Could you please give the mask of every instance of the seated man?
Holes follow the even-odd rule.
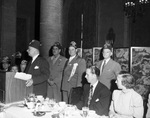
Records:
[[[108,115],[109,107],[110,103],[111,93],[107,87],[98,81],[98,77],[100,73],[100,71],[97,67],[93,66],[86,69],[86,76],[85,76],[87,80],[90,84],[85,84],[84,87],[83,95],[82,99],[77,105],[77,106],[80,110],[82,107],[89,107],[90,110],[94,110],[99,115]]]

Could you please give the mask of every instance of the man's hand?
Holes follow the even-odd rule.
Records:
[[[48,82],[51,86],[54,85],[54,81],[48,79]]]
[[[33,80],[31,79],[29,80],[27,80],[26,85],[28,87],[32,85],[33,84]]]

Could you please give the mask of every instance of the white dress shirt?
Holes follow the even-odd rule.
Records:
[[[32,62],[30,63],[33,63],[35,59],[40,55],[38,54],[36,55],[32,58]]]
[[[70,63],[73,59],[73,57],[74,59],[76,55],[73,55],[75,56],[71,56],[69,59],[69,61]]]
[[[93,86],[93,90],[92,95],[93,95],[96,87],[98,83],[98,81],[92,85],[89,86]]]

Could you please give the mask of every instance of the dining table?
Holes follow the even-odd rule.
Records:
[[[5,107],[0,113],[0,118],[39,118],[37,117],[44,118],[109,118],[106,116],[100,116],[95,113],[95,112],[88,110],[88,113],[86,114],[84,114],[83,110],[78,110],[76,106],[68,104],[64,104],[65,103],[63,102],[53,104],[45,103],[43,104],[45,105],[40,106],[40,109],[35,108],[37,107],[31,108],[23,103],[25,102],[23,101],[18,101],[20,102],[11,103],[5,106]],[[64,103],[62,104],[60,103]]]

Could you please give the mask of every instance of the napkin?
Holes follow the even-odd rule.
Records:
[[[32,75],[31,74],[27,74],[22,72],[16,72],[15,76],[14,77],[18,79],[24,80],[28,80],[32,78]]]

